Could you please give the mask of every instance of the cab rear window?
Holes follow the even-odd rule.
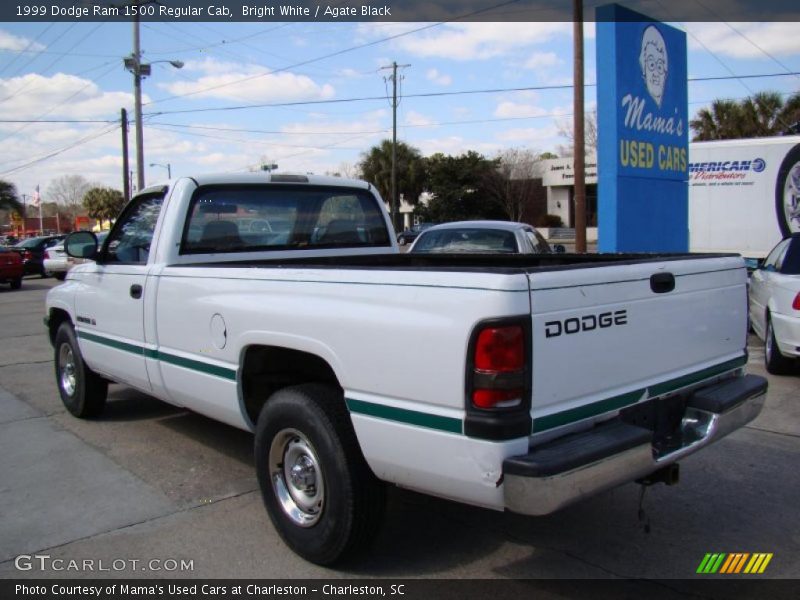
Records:
[[[190,205],[181,245],[181,254],[250,252],[260,250],[284,250],[386,246],[391,245],[383,215],[374,196],[366,190],[319,186],[270,186],[233,187],[211,186],[200,188],[195,194]]]

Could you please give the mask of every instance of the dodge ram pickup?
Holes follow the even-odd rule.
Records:
[[[66,409],[80,419],[100,416],[112,381],[255,434],[255,465],[266,510],[286,545],[311,562],[330,565],[363,549],[379,526],[387,483],[490,509],[540,516],[617,485],[664,473],[681,459],[755,419],[765,402],[766,380],[746,373],[746,272],[743,260],[736,255],[433,255],[400,253],[382,200],[371,184],[338,178],[260,173],[180,178],[142,191],[130,201],[101,245],[90,231],[73,233],[64,244],[70,256],[92,260],[78,266],[48,295],[45,320],[54,349],[56,383]]]

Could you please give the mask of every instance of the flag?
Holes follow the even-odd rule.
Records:
[[[33,194],[32,201],[32,205],[37,208],[39,208],[41,203],[40,190],[39,185],[37,185]]]

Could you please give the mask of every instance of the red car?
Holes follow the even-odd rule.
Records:
[[[0,248],[0,283],[10,283],[12,289],[20,289],[24,272],[24,267],[22,258],[18,252],[10,250],[6,248]]]

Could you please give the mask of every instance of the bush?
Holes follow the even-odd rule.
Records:
[[[541,227],[553,228],[556,227],[562,227],[564,226],[562,218],[560,216],[551,214],[547,214],[540,217],[537,221],[536,226]]]

